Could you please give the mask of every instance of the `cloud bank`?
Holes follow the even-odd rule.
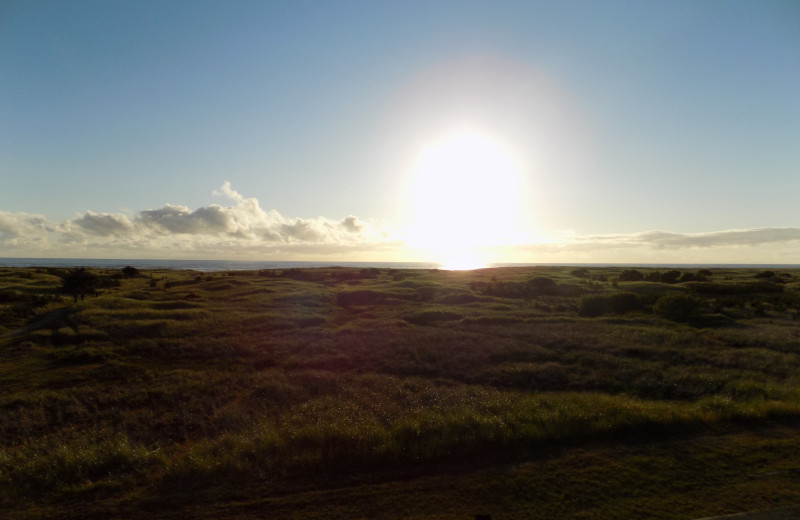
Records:
[[[88,211],[61,222],[52,222],[41,214],[0,212],[0,256],[21,257],[191,258],[359,261],[438,261],[413,250],[384,226],[352,215],[341,218],[286,218],[274,210],[263,210],[256,198],[245,198],[226,182],[212,194],[226,198],[230,205],[211,204],[195,209],[176,204],[125,214]],[[656,231],[627,234],[590,235],[566,234],[545,243],[524,243],[492,248],[492,262],[628,263],[800,263],[800,226],[716,231],[704,233],[679,233]],[[467,237],[468,232],[460,228],[452,231]],[[450,227],[460,225],[443,215]],[[443,226],[432,222],[437,229]]]
[[[162,208],[141,210],[134,214],[86,212],[60,223],[49,222],[43,215],[0,212],[0,245],[3,249],[1,256],[37,255],[46,256],[91,255],[103,252],[112,256],[124,256],[133,253],[137,256],[186,257],[252,257],[274,254],[290,257],[296,252],[306,255],[320,255],[345,251],[381,250],[390,245],[387,232],[375,225],[350,214],[340,219],[318,218],[285,218],[274,210],[264,211],[256,198],[245,198],[226,182],[213,194],[229,198],[231,205],[210,204],[193,210],[183,205],[165,204]]]

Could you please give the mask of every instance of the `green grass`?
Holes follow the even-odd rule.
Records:
[[[0,505],[12,518],[90,516],[166,517],[181,511],[192,516],[258,517],[260,512],[278,518],[307,517],[468,518],[485,511],[496,517],[667,518],[705,516],[795,502],[800,456],[788,448],[800,434],[800,273],[765,281],[749,270],[714,270],[707,282],[669,283],[616,281],[623,269],[532,267],[463,272],[327,269],[200,274],[188,271],[146,271],[131,279],[97,272],[120,283],[76,303],[58,292],[60,270],[0,269],[0,314],[10,317],[0,335]],[[754,465],[768,477],[746,480]],[[660,312],[668,296],[677,314]],[[671,295],[691,295],[690,308]],[[600,311],[580,312],[588,300]]]

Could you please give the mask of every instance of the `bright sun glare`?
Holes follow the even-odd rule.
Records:
[[[472,269],[486,266],[486,247],[505,242],[513,233],[519,210],[518,197],[521,186],[521,168],[513,153],[489,135],[474,129],[457,129],[423,149],[418,158],[412,177],[410,198],[412,215],[409,242],[432,256],[433,260],[443,263],[444,269]]]

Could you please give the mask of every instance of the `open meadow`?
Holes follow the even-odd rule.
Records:
[[[417,518],[470,519],[485,513],[493,518],[693,518],[800,504],[800,270],[718,269],[684,271],[644,268],[512,267],[463,271],[328,268],[221,272],[0,268],[0,507],[8,518]]]

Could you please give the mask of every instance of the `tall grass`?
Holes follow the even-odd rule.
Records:
[[[136,492],[160,496],[180,495],[183,489],[214,489],[222,495],[242,486],[257,485],[266,493],[286,488],[285,478],[311,486],[395,471],[417,471],[514,461],[561,447],[625,440],[648,442],[775,418],[800,418],[800,329],[790,313],[798,282],[785,282],[782,292],[765,294],[759,313],[752,309],[757,293],[719,289],[718,285],[745,283],[751,273],[730,272],[731,281],[715,280],[712,293],[699,291],[703,313],[749,308],[728,321],[678,322],[651,312],[657,299],[687,291],[679,284],[610,281],[622,271],[560,268],[511,268],[460,273],[416,271],[330,271],[201,275],[189,272],[160,273],[154,285],[146,272],[74,305],[56,295],[57,279],[45,273],[20,276],[0,273],[0,294],[10,300],[55,294],[43,309],[70,305],[70,313],[57,313],[27,333],[0,340],[0,462],[0,499],[20,509],[20,496],[56,504],[86,493],[121,496]],[[603,311],[580,316],[583,294]]]

